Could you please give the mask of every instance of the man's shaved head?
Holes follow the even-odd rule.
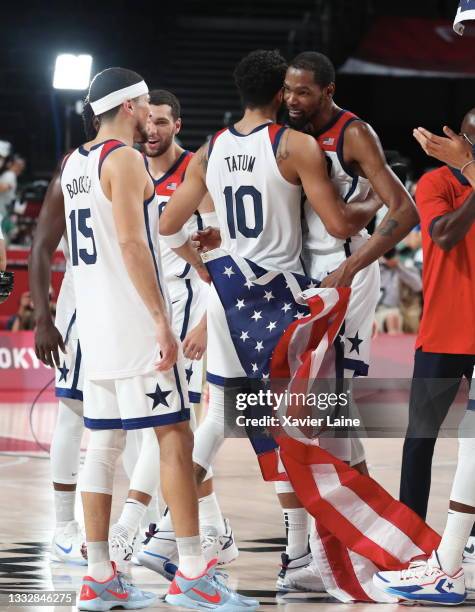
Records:
[[[473,108],[467,112],[462,122],[461,128],[461,132],[467,136],[474,145],[475,143],[475,108]]]

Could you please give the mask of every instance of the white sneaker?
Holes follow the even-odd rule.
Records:
[[[297,571],[307,567],[312,561],[312,556],[311,551],[300,557],[294,559],[290,559],[289,555],[285,553],[282,553],[281,558],[282,562],[281,569],[278,575],[276,585],[277,591],[288,590],[287,586],[291,576]]]
[[[326,592],[325,587],[316,563],[313,560],[307,565],[303,567],[294,569],[291,568],[286,571],[284,578],[280,580],[281,590],[291,592],[313,592],[315,593]]]
[[[223,517],[226,532],[218,537],[219,548],[218,549],[218,565],[227,565],[239,557],[239,550],[236,544],[230,524],[228,519]]]
[[[463,558],[463,563],[471,564],[475,564],[475,536],[470,536],[464,549]]]
[[[170,531],[159,531],[155,524],[151,524],[147,533],[143,548],[136,556],[140,564],[158,573],[170,581],[174,579],[178,564],[178,551],[174,532]]]
[[[53,558],[62,562],[68,562],[83,565],[87,565],[87,556],[85,553],[85,537],[77,521],[69,521],[63,527],[56,528],[52,543],[51,550],[51,554]]]
[[[215,527],[211,526],[200,527],[200,534],[201,544],[204,556],[206,561],[208,562],[214,559],[218,559],[219,555],[220,544],[218,537],[218,533]]]
[[[109,537],[109,548],[110,560],[116,563],[117,568],[120,572],[129,573],[129,567],[134,551],[136,539],[135,535],[132,540],[130,540],[128,530],[123,526],[116,523],[110,528]]]
[[[417,561],[410,563],[407,569],[400,571],[383,571],[376,573],[373,577],[373,582],[375,586],[390,595],[396,596],[403,600],[422,603],[435,603],[443,605],[454,605],[462,603],[466,597],[464,572],[461,567],[452,577],[442,570],[436,550],[428,561]]]

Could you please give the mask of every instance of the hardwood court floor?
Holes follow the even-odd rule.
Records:
[[[284,532],[280,510],[275,499],[273,485],[261,480],[255,458],[247,441],[233,439],[226,442],[216,462],[216,488],[224,513],[230,520],[241,551],[240,558],[228,567],[231,585],[248,594],[252,593],[260,599],[263,610],[277,609],[281,612],[306,612],[313,609],[337,611],[348,609],[348,605],[341,604],[322,594],[290,595],[283,599],[275,597],[275,586]],[[0,459],[0,471],[2,487],[0,502],[0,590],[18,587],[38,589],[76,590],[79,586],[83,568],[49,561],[49,546],[54,520],[53,496],[49,481],[49,462],[44,459],[2,455]],[[437,442],[429,521],[434,528],[441,530],[444,525],[452,476],[454,472],[457,446],[454,440],[443,439]],[[370,471],[395,497],[398,491],[400,459],[402,440],[365,440]],[[142,587],[163,595],[168,585],[160,576],[142,567],[133,567],[134,580]],[[117,517],[127,489],[125,474],[119,464],[116,479],[113,519]],[[402,609],[392,604],[355,604],[357,612],[394,612]],[[53,610],[53,607],[30,607],[15,609],[36,610]],[[160,601],[153,609],[161,610],[172,609]],[[66,607],[57,607],[58,612],[72,610]]]

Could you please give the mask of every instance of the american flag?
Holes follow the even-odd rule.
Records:
[[[429,555],[438,545],[440,537],[405,505],[395,500],[373,479],[360,473],[318,446],[318,441],[297,439],[277,434],[275,438],[251,440],[257,453],[263,477],[267,480],[290,480],[301,502],[316,521],[312,543],[313,556],[328,592],[341,601],[393,602],[397,600],[375,589],[372,583],[373,574],[382,569],[399,569],[416,556]],[[235,349],[245,372],[250,379],[288,379],[290,388],[296,381],[301,391],[302,383],[320,376],[331,361],[327,358],[344,320],[350,293],[349,289],[319,289],[312,279],[298,274],[266,271],[252,262],[219,249],[202,256],[205,262],[224,309]]]
[[[475,0],[460,0],[459,5],[456,16],[454,22],[453,27],[456,33],[463,35],[465,24],[466,21],[475,20]]]

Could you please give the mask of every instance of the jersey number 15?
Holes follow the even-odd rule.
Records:
[[[91,215],[90,209],[80,209],[71,211],[69,217],[70,221],[71,251],[71,262],[73,266],[79,265],[79,259],[87,265],[95,264],[97,260],[97,253],[95,241],[92,228],[88,226],[87,222]],[[78,248],[78,232],[81,237],[91,241],[92,253],[89,252],[89,243],[87,248]]]

